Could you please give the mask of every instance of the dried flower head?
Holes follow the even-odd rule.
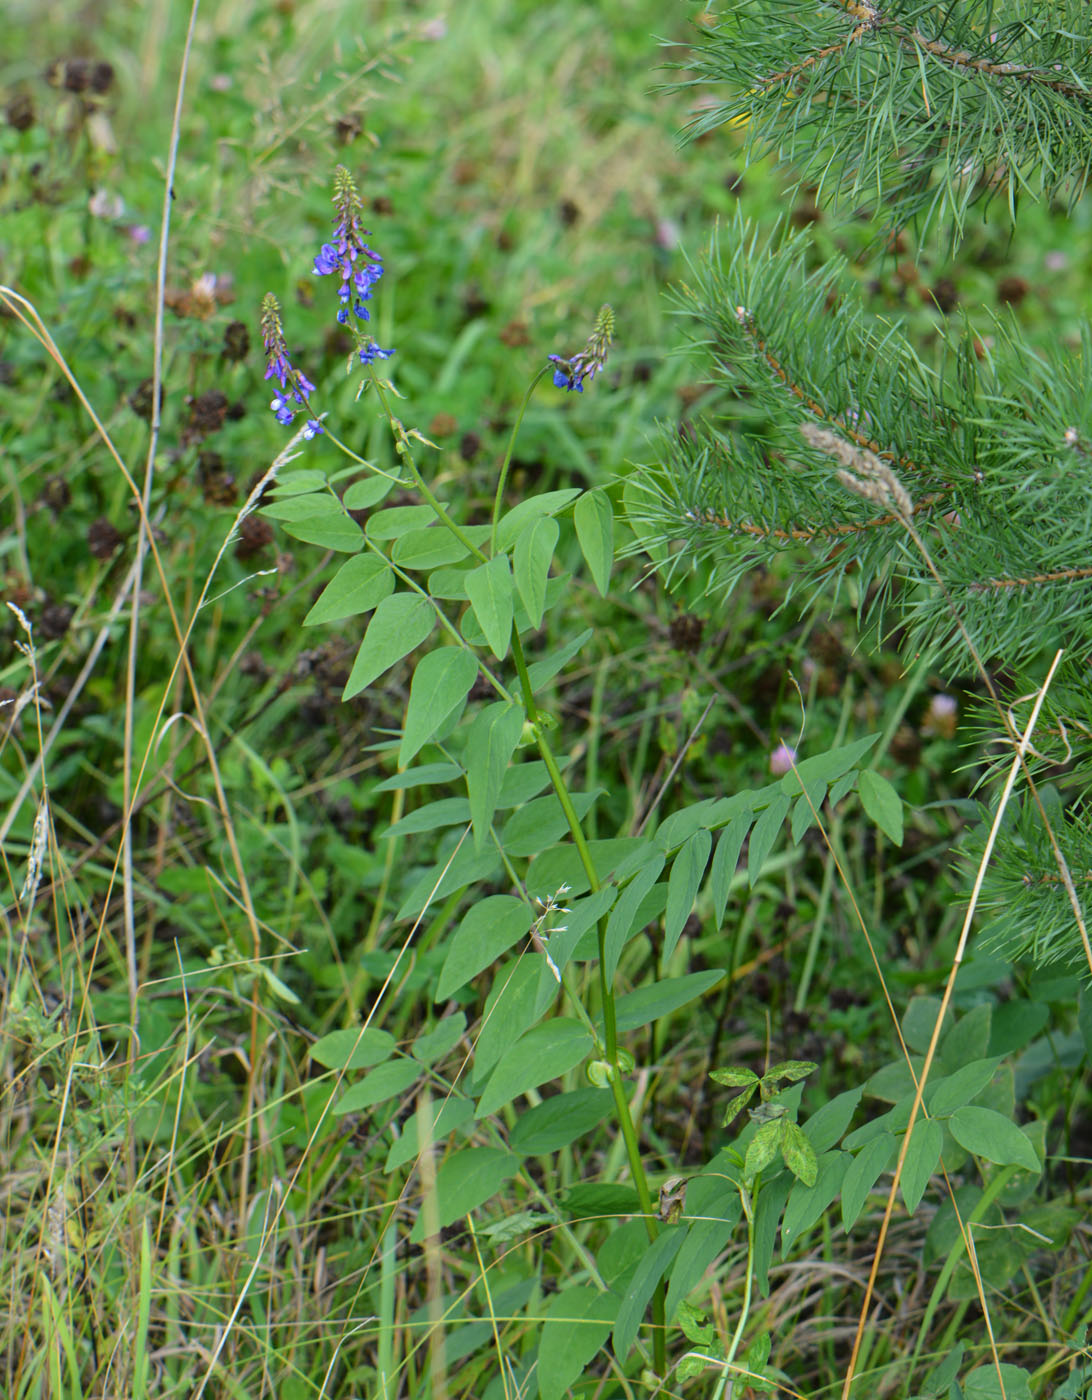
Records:
[[[890,465],[866,448],[859,448],[830,431],[811,423],[802,423],[799,430],[809,445],[838,462],[841,468],[836,474],[837,478],[846,489],[881,506],[891,509],[906,522],[913,517],[913,504],[909,494]]]

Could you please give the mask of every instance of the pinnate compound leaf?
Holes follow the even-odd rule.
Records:
[[[585,492],[576,502],[573,519],[579,544],[597,589],[603,597],[607,596],[613,559],[613,508],[607,494],[598,488]]]
[[[358,555],[345,562],[331,580],[304,619],[303,626],[309,626],[341,620],[370,611],[394,591],[395,578],[385,560],[373,555]]]
[[[547,582],[559,534],[559,526],[552,517],[546,516],[538,519],[524,530],[517,540],[513,556],[513,567],[516,587],[531,624],[537,629],[541,626],[545,608]]]
[[[960,1145],[973,1154],[999,1165],[1014,1164],[1038,1175],[1042,1169],[1039,1159],[1030,1141],[1014,1122],[995,1110],[973,1105],[966,1105],[956,1110],[947,1121],[952,1135]]]
[[[491,964],[501,955],[527,934],[534,918],[530,905],[512,896],[496,895],[480,900],[469,909],[455,933],[437,984],[435,1002],[442,1002]]]
[[[541,1400],[562,1400],[571,1385],[582,1376],[587,1366],[606,1340],[615,1321],[621,1301],[614,1293],[600,1292],[586,1285],[576,1285],[563,1290],[554,1297],[547,1312],[540,1339],[537,1368]]]
[[[512,1153],[492,1147],[470,1147],[461,1150],[446,1160],[436,1174],[437,1226],[442,1229],[467,1215],[499,1191],[505,1182],[518,1172],[521,1160]],[[410,1235],[411,1242],[418,1243],[424,1238],[425,1211],[421,1211]]]
[[[872,770],[861,770],[858,781],[858,789],[865,811],[895,845],[901,846],[903,839],[903,811],[901,799],[890,782]]]
[[[436,612],[428,599],[415,593],[402,592],[393,594],[379,603],[368,627],[343,693],[343,700],[349,700],[364,690],[386,671],[427,639],[436,623]]]
[[[483,1090],[476,1112],[478,1118],[487,1117],[529,1090],[560,1077],[591,1053],[593,1045],[589,1032],[581,1022],[566,1018],[555,1018],[533,1028],[509,1050],[493,1071]]]
[[[678,943],[680,936],[692,909],[706,869],[712,845],[712,836],[708,830],[699,829],[687,841],[675,857],[669,878],[665,925],[664,945],[661,954],[661,967],[665,969]]]
[[[524,710],[518,705],[502,701],[487,705],[476,715],[470,726],[464,759],[466,765],[469,801],[476,849],[480,851],[483,847],[498,804],[506,771],[523,731]]]
[[[499,555],[467,573],[465,577],[466,591],[478,623],[491,650],[498,660],[504,659],[510,646],[514,606],[513,584],[510,565],[506,555]]]
[[[478,674],[478,662],[471,652],[459,646],[446,646],[430,651],[419,661],[412,678],[402,738],[398,756],[398,766],[403,769],[434,735],[452,712],[464,703]]]

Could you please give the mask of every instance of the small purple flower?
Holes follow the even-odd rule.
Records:
[[[379,347],[378,343],[373,338],[369,338],[367,342],[361,345],[359,352],[360,361],[363,366],[371,364],[380,359],[388,359],[395,353],[394,349],[385,350]]]
[[[612,308],[605,304],[599,311],[593,332],[584,349],[569,359],[555,354],[548,355],[548,360],[556,366],[553,377],[554,386],[577,392],[583,392],[585,380],[591,380],[604,365],[613,336],[614,318]]]
[[[322,424],[318,419],[309,419],[305,425],[302,433],[304,438],[310,440],[324,431]]]

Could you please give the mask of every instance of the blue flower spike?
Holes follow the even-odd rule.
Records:
[[[583,392],[585,380],[591,381],[605,363],[613,337],[614,325],[614,316],[612,308],[605,304],[600,308],[592,334],[583,350],[568,359],[552,353],[547,359],[555,365],[553,380],[555,386],[577,392]]]
[[[380,349],[372,337],[364,334],[360,324],[370,319],[367,303],[371,298],[372,290],[383,273],[382,258],[364,242],[369,231],[362,224],[363,206],[352,175],[343,165],[335,167],[333,202],[337,217],[331,241],[323,244],[315,258],[313,271],[316,276],[339,276],[337,322],[350,328],[355,338],[362,366],[381,358],[389,358],[395,351]]]
[[[280,304],[272,293],[265,295],[262,302],[261,326],[267,362],[265,380],[276,379],[281,391],[275,394],[270,406],[278,421],[286,427],[292,423],[300,406],[307,406],[307,396],[315,392],[315,385],[291,364],[285,344]],[[313,417],[308,420],[305,437],[312,438],[323,431],[321,423]]]

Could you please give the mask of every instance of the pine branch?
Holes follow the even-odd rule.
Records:
[[[1088,182],[1092,152],[1092,48],[1080,38],[1088,17],[1083,0],[1018,5],[987,0],[924,4],[913,1],[817,3],[813,0],[735,0],[717,26],[703,34],[693,84],[726,83],[739,95],[704,109],[687,130],[694,137],[724,125],[746,129],[749,160],[772,154],[829,203],[865,204],[890,223],[950,221],[958,231],[971,204],[1001,195],[1012,212],[1020,192],[1037,198],[1064,194],[1074,202]]]

